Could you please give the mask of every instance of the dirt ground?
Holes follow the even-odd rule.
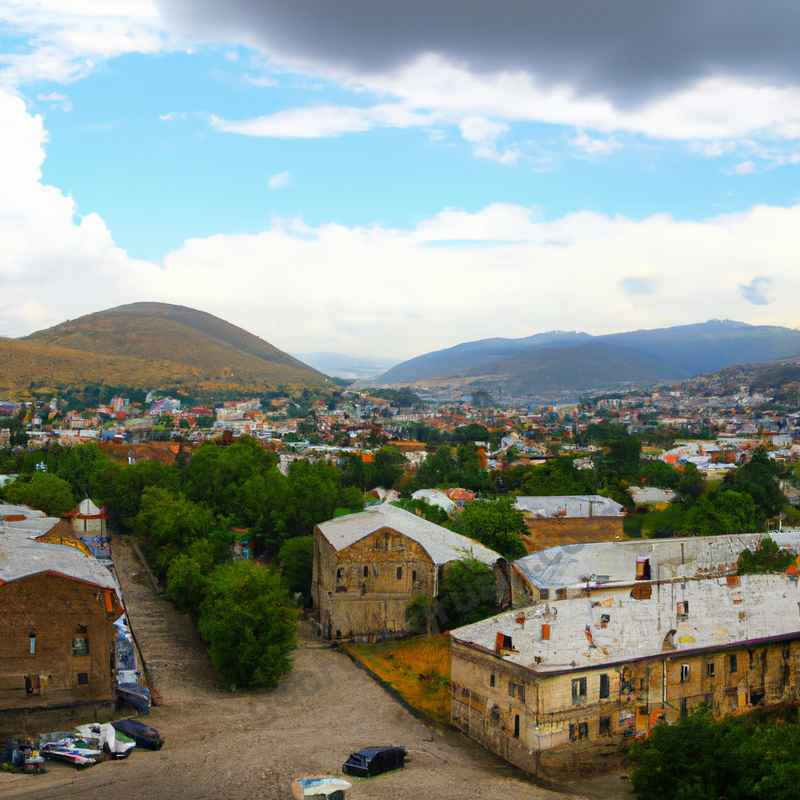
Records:
[[[46,800],[162,800],[266,800],[290,798],[290,779],[302,774],[337,774],[349,753],[367,745],[398,744],[408,748],[410,760],[406,769],[367,780],[354,779],[350,800],[408,800],[481,798],[485,800],[566,800],[584,797],[602,800],[627,797],[627,783],[615,775],[571,785],[566,793],[544,789],[458,733],[435,730],[412,716],[345,655],[303,636],[295,656],[295,669],[276,691],[228,693],[218,689],[204,650],[190,621],[154,594],[128,544],[116,542],[115,560],[132,622],[165,704],[153,709],[147,721],[159,729],[167,741],[162,752],[135,751],[128,760],[104,763],[78,773],[67,765],[51,764],[47,776],[0,775],[0,797]]]

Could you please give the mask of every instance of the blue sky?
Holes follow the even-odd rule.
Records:
[[[589,26],[579,40],[555,18],[551,32],[571,60],[529,57],[525,14],[502,29],[476,4],[474,27],[484,25],[485,36],[475,38],[445,15],[429,22],[422,51],[418,34],[403,38],[357,0],[342,3],[344,26],[333,33],[309,0],[302,25],[281,3],[232,0],[223,19],[211,1],[152,0],[42,0],[33,8],[18,0],[0,0],[0,132],[0,144],[13,180],[0,216],[0,241],[9,243],[0,275],[0,335],[18,335],[97,308],[142,298],[187,303],[221,315],[290,350],[334,350],[397,358],[485,335],[525,335],[551,327],[602,332],[724,317],[791,325],[798,321],[789,298],[798,287],[795,257],[800,165],[800,94],[780,29],[797,29],[797,16],[774,24],[773,63],[765,70],[764,53],[715,43],[719,71],[708,67],[692,31],[711,23],[676,5],[675,28],[687,27],[682,63],[658,57],[660,22],[639,21],[611,60],[603,26]],[[95,291],[79,291],[81,274]],[[647,68],[619,69],[626,60]]]

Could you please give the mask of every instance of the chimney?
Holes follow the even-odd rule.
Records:
[[[548,623],[542,623],[541,628],[541,639],[544,641],[550,641],[551,625]]]

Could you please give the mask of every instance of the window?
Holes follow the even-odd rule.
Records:
[[[680,682],[683,683],[688,682],[690,673],[690,668],[688,664],[682,664],[680,668]]]
[[[583,722],[578,724],[578,739],[588,738],[588,722]]]
[[[525,703],[525,686],[520,684],[509,682],[509,686],[508,691],[509,696],[518,698],[521,702]]]
[[[514,720],[514,738],[519,738],[520,734],[520,718],[519,714],[516,714]]]
[[[84,626],[79,626],[74,634],[72,642],[72,656],[89,656],[89,642],[87,632],[87,628]]]
[[[362,573],[364,578],[367,578],[369,575],[369,569],[367,565],[366,564],[363,568]]]
[[[729,654],[729,673],[736,673],[738,669],[738,661],[737,654]]]
[[[610,694],[610,680],[608,674],[601,674],[600,679],[599,696],[601,699],[605,699],[609,698]]]
[[[397,567],[396,570],[396,578],[397,580],[401,580],[403,576],[403,568],[401,567]]]
[[[602,614],[600,620],[600,625],[601,629],[607,628],[610,622],[610,615],[606,614]]]
[[[496,677],[495,673],[491,673],[489,683],[490,687],[494,688],[496,685]]]
[[[680,703],[680,713],[681,717],[686,717],[688,713],[688,702],[687,698],[681,698]]]
[[[37,634],[33,631],[29,633],[29,655],[36,655],[37,641]]]
[[[711,661],[706,663],[706,676],[711,678],[715,677],[715,662]]]
[[[608,716],[604,716],[599,718],[599,729],[598,731],[601,736],[605,735],[606,736],[611,735],[611,718]]]
[[[415,583],[417,582],[417,572],[416,570],[412,570],[412,582]]]
[[[559,588],[557,589],[556,590],[556,599],[566,599],[567,597],[567,589],[565,588]]]
[[[541,589],[539,595],[540,593],[540,599],[543,600],[548,600],[549,598],[549,590],[547,589]]]
[[[679,620],[684,620],[688,618],[689,614],[689,601],[682,601],[677,603],[677,616]]]
[[[343,578],[343,569],[341,568],[337,568],[336,573],[336,580],[337,582],[341,582]]]
[[[584,676],[584,678],[573,679],[571,684],[572,688],[572,701],[573,705],[580,704],[586,700],[587,692],[587,680]]]
[[[88,673],[83,672],[77,674],[77,682],[79,686],[85,686],[89,684],[89,677]]]

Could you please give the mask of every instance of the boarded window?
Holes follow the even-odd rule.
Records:
[[[583,678],[573,679],[571,683],[572,691],[572,704],[580,704],[585,702],[587,694],[587,680],[584,676]]]
[[[601,674],[600,677],[599,698],[604,699],[609,698],[610,694],[610,680],[608,674]]]

